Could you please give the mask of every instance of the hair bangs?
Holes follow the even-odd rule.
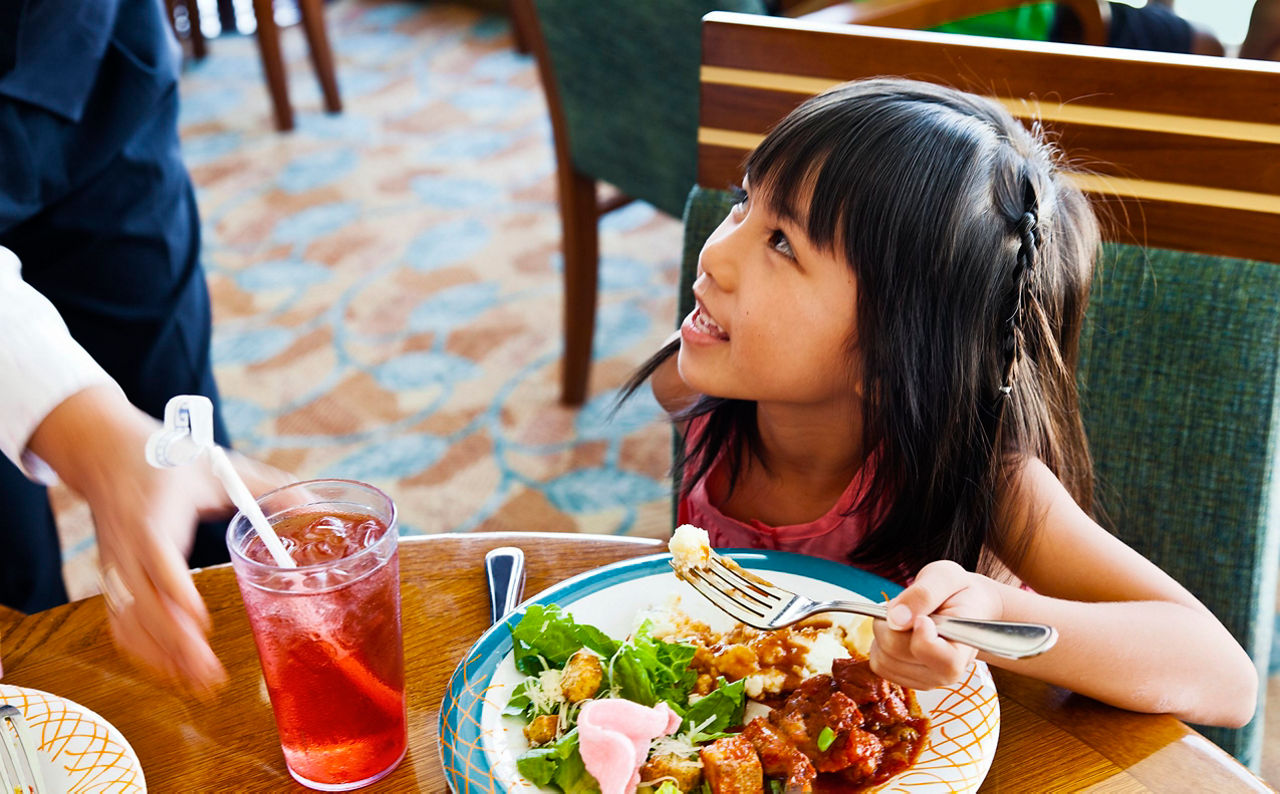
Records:
[[[832,171],[842,170],[837,151],[842,140],[835,119],[797,118],[802,112],[798,111],[776,127],[747,159],[744,167],[753,195],[762,197],[771,213],[803,229],[810,242],[820,249],[835,251],[839,224],[855,198],[847,190],[831,189],[833,182],[843,186],[845,179],[833,179]],[[817,116],[823,108],[815,107],[804,116]]]

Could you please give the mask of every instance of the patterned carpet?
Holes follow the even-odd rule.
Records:
[[[326,7],[345,112],[325,116],[299,28],[286,30],[284,40],[298,130],[274,133],[258,54],[252,37],[217,38],[204,62],[188,64],[181,84],[183,150],[198,189],[215,320],[214,359],[236,447],[304,477],[335,476],[371,481],[396,499],[406,534],[485,530],[555,530],[657,536],[669,531],[670,430],[647,393],[609,417],[617,387],[673,328],[680,238],[679,222],[639,203],[617,211],[602,224],[602,286],[590,399],[580,411],[557,404],[561,321],[559,232],[550,128],[533,60],[514,53],[507,20],[458,5],[344,0]],[[68,578],[73,597],[92,591],[95,556],[87,511],[62,492],[55,497],[64,528]]]

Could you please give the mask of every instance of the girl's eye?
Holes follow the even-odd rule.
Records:
[[[789,241],[785,234],[780,230],[775,230],[771,232],[768,242],[769,246],[784,256],[791,259],[795,259],[795,254]]]
[[[741,209],[747,202],[749,198],[748,193],[740,186],[734,185],[729,190],[732,201],[732,208],[735,210]]]

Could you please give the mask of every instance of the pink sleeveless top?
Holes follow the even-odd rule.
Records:
[[[725,515],[712,502],[707,489],[707,478],[716,475],[723,463],[722,459],[716,461],[708,475],[693,485],[688,494],[680,499],[677,512],[679,524],[687,523],[706,529],[712,548],[735,547],[788,551],[827,559],[847,564],[849,553],[861,542],[872,519],[867,510],[845,516],[859,500],[869,485],[874,472],[874,454],[864,464],[832,507],[823,515],[808,523],[773,527],[756,520],[744,522]],[[706,421],[700,417],[691,422],[686,438],[694,440]]]

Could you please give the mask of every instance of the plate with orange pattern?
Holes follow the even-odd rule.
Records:
[[[453,674],[441,706],[439,730],[442,763],[450,786],[456,794],[519,794],[554,791],[534,785],[516,772],[514,759],[528,748],[518,719],[501,715],[513,688],[522,679],[513,666],[510,627],[520,621],[528,604],[558,604],[578,621],[592,625],[617,638],[628,634],[639,610],[662,605],[675,595],[683,612],[722,631],[729,618],[673,576],[668,553],[619,562],[581,574],[540,593],[488,630],[473,646]],[[917,701],[929,717],[928,741],[914,764],[875,790],[879,793],[975,792],[990,769],[999,734],[999,705],[994,683],[985,664],[976,663],[965,680],[952,686],[917,693]],[[900,591],[901,587],[878,576],[827,560],[783,552],[747,550],[716,550],[775,583],[819,600],[846,598],[879,601]]]
[[[140,762],[132,748],[119,731],[95,712],[70,700],[42,691],[0,683],[0,702],[15,706],[22,712],[38,745],[37,753],[49,791],[55,794],[78,794],[92,792],[131,794],[147,791]]]

